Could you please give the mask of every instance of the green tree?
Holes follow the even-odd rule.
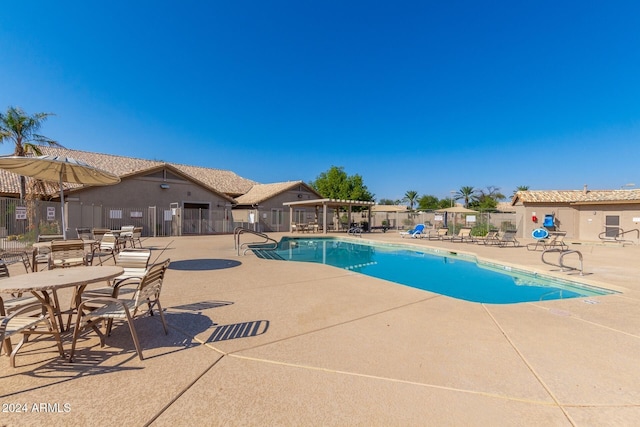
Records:
[[[497,206],[499,201],[505,199],[505,195],[500,192],[500,188],[495,186],[489,186],[485,189],[477,191],[474,199],[470,202],[469,207],[474,209],[485,210],[495,209]]]
[[[38,133],[42,125],[48,117],[54,115],[53,113],[36,113],[32,115],[28,115],[20,107],[8,107],[6,114],[0,113],[0,144],[10,140],[14,145],[14,156],[25,156],[31,153],[38,155],[42,154],[38,146],[44,144],[51,146],[61,146],[59,143],[49,138]],[[26,189],[26,180],[22,175],[20,178],[20,198],[24,200]]]
[[[404,198],[403,200],[409,204],[409,206],[410,210],[414,210],[414,206],[417,202],[418,196],[418,192],[413,190],[410,190],[405,193]]]
[[[453,205],[454,199],[450,198],[439,199],[437,208],[440,209],[445,209],[450,207]]]
[[[480,194],[476,200],[470,203],[470,208],[479,210],[483,211],[496,209],[498,202],[493,198],[485,194]]]
[[[309,183],[311,187],[315,189],[322,197],[336,199],[344,199],[368,201],[372,201],[375,197],[368,190],[364,184],[361,176],[357,174],[348,176],[343,167],[332,166],[328,171],[322,173],[313,181]]]
[[[470,186],[462,186],[458,192],[454,194],[454,200],[460,200],[460,199],[464,200],[464,207],[468,209],[470,202],[471,202],[477,199],[477,191],[474,187]]]
[[[488,186],[487,185],[486,190],[482,190],[480,191],[481,195],[485,195],[497,201],[500,201],[506,199],[505,195],[501,192],[499,187],[495,186]]]
[[[440,208],[439,201],[437,197],[430,195],[424,195],[418,199],[418,209],[423,210],[434,210]]]
[[[396,204],[394,200],[388,199],[383,199],[385,198],[381,199],[378,202],[379,205],[394,205]]]
[[[517,186],[515,190],[513,192],[513,197],[519,191],[528,191],[530,189],[529,186],[523,185],[519,186]]]

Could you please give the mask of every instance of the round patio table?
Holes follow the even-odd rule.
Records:
[[[59,268],[28,274],[23,274],[9,277],[0,281],[0,293],[21,293],[30,292],[46,305],[51,305],[48,291],[52,291],[54,302],[52,306],[59,321],[60,331],[64,330],[61,311],[56,290],[69,287],[75,287],[76,308],[81,300],[81,294],[88,285],[96,282],[107,281],[120,275],[124,272],[124,268],[117,266],[80,266],[68,268]]]

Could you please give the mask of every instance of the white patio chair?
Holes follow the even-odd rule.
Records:
[[[93,260],[97,257],[100,265],[104,264],[103,263],[102,257],[112,257],[115,263],[115,256],[119,249],[119,245],[118,240],[113,233],[108,232],[104,234],[99,242],[96,246],[96,248],[93,253]]]

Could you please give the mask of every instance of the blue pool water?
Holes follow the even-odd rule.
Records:
[[[444,255],[422,251],[396,245],[378,245],[362,243],[333,238],[284,238],[280,241],[277,253],[283,260],[314,262],[325,264],[354,271],[366,275],[391,281],[400,284],[468,301],[501,304],[581,297],[607,294],[612,292],[571,282],[542,277],[522,271],[517,271],[497,265],[479,265],[474,258],[450,253]]]

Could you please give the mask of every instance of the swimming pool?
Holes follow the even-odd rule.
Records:
[[[276,253],[284,260],[322,263],[408,286],[472,302],[502,304],[603,295],[613,293],[607,290],[521,271],[497,264],[477,263],[475,257],[449,252],[442,254],[400,245],[380,244],[365,241],[356,243],[351,240],[336,238],[293,238],[285,237],[279,243]]]

